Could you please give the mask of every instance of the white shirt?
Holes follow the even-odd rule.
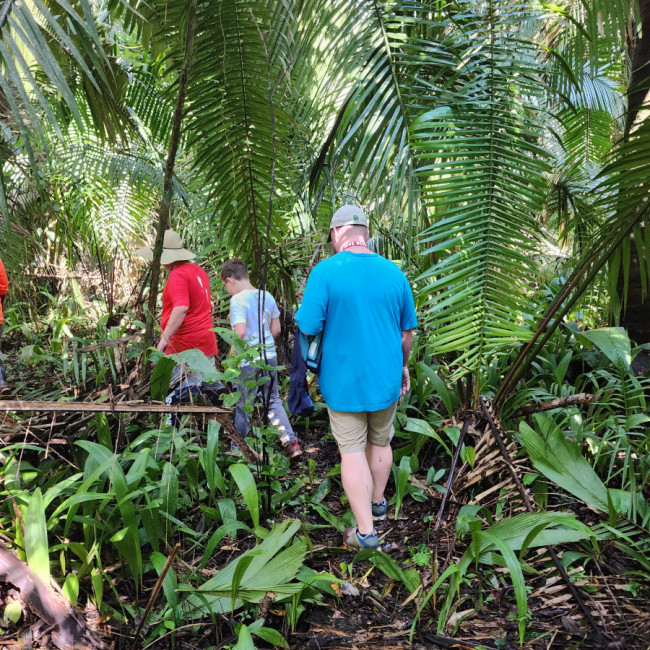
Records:
[[[232,327],[245,322],[246,330],[244,338],[249,345],[256,346],[260,345],[260,331],[263,331],[264,341],[266,348],[267,355],[272,357],[276,355],[274,340],[269,329],[272,319],[278,317],[280,313],[274,298],[268,291],[263,293],[256,289],[246,289],[231,297],[230,306],[230,321]],[[262,318],[260,322],[260,310]]]

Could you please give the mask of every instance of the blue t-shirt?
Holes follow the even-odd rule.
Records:
[[[318,264],[310,274],[301,306],[296,315],[296,322],[303,333],[313,335],[323,330],[322,355],[319,385],[324,398],[330,408],[337,411],[354,412],[381,410],[396,402],[400,395],[403,360],[400,332],[417,327],[417,320],[412,293],[404,274],[394,263],[376,254],[363,254],[343,251]]]
[[[275,356],[275,346],[273,337],[270,331],[271,320],[281,315],[275,300],[269,292],[265,292],[263,297],[259,289],[246,289],[231,297],[230,306],[230,318],[231,326],[241,323],[246,323],[245,341],[252,346],[259,346],[263,337],[266,347],[267,355]],[[262,323],[260,323],[260,303],[263,303],[262,315]]]

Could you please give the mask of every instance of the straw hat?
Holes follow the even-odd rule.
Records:
[[[164,265],[179,261],[188,261],[195,258],[195,254],[184,248],[183,243],[178,233],[172,230],[166,230],[164,236],[163,245],[163,249],[160,262]],[[153,246],[146,246],[136,250],[135,254],[140,256],[149,261],[153,260]]]

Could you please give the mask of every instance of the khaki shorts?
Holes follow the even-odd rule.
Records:
[[[367,442],[382,447],[389,445],[394,433],[393,423],[397,402],[386,408],[378,411],[350,412],[341,412],[328,408],[329,416],[333,435],[337,442],[341,455],[365,451]]]

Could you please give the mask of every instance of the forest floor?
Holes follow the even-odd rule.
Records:
[[[431,445],[420,455],[420,470],[411,475],[411,485],[419,489],[423,501],[407,496],[396,519],[394,506],[389,507],[388,518],[378,526],[384,550],[403,568],[417,567],[424,588],[411,596],[405,587],[365,561],[354,562],[355,552],[341,546],[341,534],[298,497],[273,516],[276,523],[291,517],[308,525],[310,541],[305,564],[316,571],[327,571],[343,581],[335,586],[336,596],[325,595],[321,604],[308,604],[292,632],[283,606],[271,604],[265,625],[279,631],[294,649],[338,648],[482,648],[496,650],[520,648],[514,592],[505,569],[478,565],[463,583],[444,634],[436,634],[438,614],[445,592],[425,606],[410,645],[409,635],[418,607],[433,583],[433,564],[438,561],[438,576],[450,561],[458,560],[470,539],[456,539],[456,513],[467,499],[454,484],[438,536],[432,532],[442,495],[426,487],[426,469],[432,464],[442,466],[450,460],[431,457]],[[529,610],[524,647],[533,650],[564,648],[647,650],[650,646],[650,605],[643,597],[635,598],[627,572],[639,569],[610,542],[600,546],[600,556],[570,571],[572,580],[603,635],[599,638],[580,612],[580,608],[543,550],[530,563],[533,572],[526,575]],[[133,631],[108,619],[98,627],[103,638],[117,650],[136,647],[152,650],[218,648],[235,643],[232,620],[224,616],[175,630],[174,635],[134,646]],[[291,472],[281,480],[289,486],[300,477],[309,477],[302,490],[312,493],[339,462],[335,441],[326,434],[328,424],[316,421],[308,430],[298,430],[305,454],[291,463]],[[43,644],[43,622],[28,611],[17,626],[3,625],[0,648],[54,647]],[[256,543],[254,537],[241,534],[235,539],[225,537],[205,568],[213,573]],[[58,384],[54,378],[22,377],[20,399],[43,399],[45,386]],[[335,475],[323,503],[336,518],[345,517],[340,480]],[[574,511],[584,523],[593,524],[599,516],[579,503],[562,497],[548,507]],[[133,584],[125,570],[114,573],[114,591],[126,599],[135,597]],[[517,510],[503,489],[486,506],[505,515]],[[15,593],[10,582],[0,583],[0,613]],[[487,467],[479,487],[495,485],[503,476]],[[193,561],[189,547],[179,549],[179,574]],[[189,527],[204,525],[198,507],[182,522]],[[422,566],[420,546],[431,548],[430,561]],[[556,549],[559,553],[585,550],[577,545]],[[88,609],[79,609],[81,616],[97,616]],[[46,435],[61,435],[59,426]],[[3,426],[0,422],[0,436],[4,447]],[[0,398],[6,399],[12,392],[7,390]],[[390,480],[388,498],[394,492]],[[40,626],[41,634],[33,633]]]
[[[292,648],[304,650],[375,647],[390,650],[408,646],[411,626],[422,597],[410,598],[406,588],[366,562],[355,563],[352,577],[342,569],[353,562],[355,552],[342,547],[341,534],[330,527],[309,532],[314,549],[308,553],[306,564],[314,570],[332,573],[346,581],[339,597],[326,597],[324,605],[308,605],[294,632],[290,632],[283,607],[271,608],[266,625],[280,631]],[[626,590],[628,580],[621,574],[636,567],[612,546],[603,549],[598,568],[604,573],[597,576],[587,571],[575,572],[572,577],[602,630],[610,636],[610,640],[598,639],[584,620],[577,605],[557,575],[544,571],[528,582],[530,615],[524,647],[532,650],[574,648],[602,648],[628,650],[647,650],[650,631],[650,602],[635,600]],[[412,648],[478,648],[507,650],[519,648],[515,597],[504,568],[498,571],[497,586],[492,589],[480,578],[480,566],[476,577],[462,588],[461,605],[453,612],[444,634],[455,632],[453,640],[436,635],[437,612],[427,605],[412,640]],[[415,565],[412,553],[421,545],[431,546],[433,522],[440,505],[439,498],[420,502],[407,497],[395,521],[393,506],[389,507],[387,519],[378,525],[384,550],[404,568]],[[316,461],[316,476],[325,477],[339,460],[336,445],[331,436],[325,437],[323,427],[317,427],[300,437],[306,454],[293,465],[295,473],[307,475],[307,457]],[[456,544],[455,517],[459,504],[453,505],[446,515],[431,556],[442,566],[448,555],[458,560],[467,542]],[[216,554],[209,566],[220,567],[255,542],[252,538],[243,538]],[[211,647],[216,641],[214,628],[209,623],[204,631],[206,642],[200,644],[195,633],[189,631],[187,645],[177,636],[178,649]],[[341,504],[342,489],[338,481],[332,481],[333,488],[323,503],[336,515],[342,518],[348,508]],[[324,524],[322,519],[301,509],[285,507],[284,516],[315,524]],[[419,567],[423,583],[431,587],[433,570],[429,567]],[[416,484],[426,483],[426,470],[414,475]],[[584,508],[583,520],[593,521],[593,513]],[[166,644],[152,644],[151,649],[162,650]],[[423,458],[422,466],[426,468],[431,459]],[[580,504],[574,505],[580,515]]]

